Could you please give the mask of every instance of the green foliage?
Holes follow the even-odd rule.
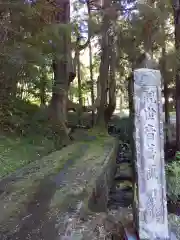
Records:
[[[166,172],[167,190],[167,194],[170,200],[175,201],[179,200],[180,194],[180,162],[175,161],[171,163],[169,163],[166,167]]]
[[[177,162],[178,161],[180,160],[180,152],[178,151],[177,150],[175,158]]]
[[[39,109],[39,107],[38,106],[27,101],[24,101],[20,99],[16,99],[12,104],[10,112],[10,116],[6,122],[11,130],[15,132],[21,134],[19,135],[23,135],[28,132],[29,127],[31,122],[34,115]]]
[[[53,140],[49,140],[43,136],[33,135],[35,136],[25,137],[19,137],[12,135],[1,135],[0,138],[0,160],[1,158],[0,165],[0,179],[4,176],[16,170],[17,169],[19,169],[25,165],[38,159],[46,155],[50,152],[54,150],[54,145],[52,141]]]
[[[93,37],[97,37],[95,41],[95,51],[93,51],[93,65],[94,81],[98,75],[100,60],[100,56],[103,49],[100,49],[100,42],[102,27],[102,15],[103,11],[91,11],[91,19],[83,10],[85,5],[76,0],[72,1],[74,8],[72,19],[73,24],[64,24],[52,22],[47,22],[47,18],[58,11],[47,1],[40,0],[32,5],[25,3],[21,0],[15,2],[8,0],[3,0],[1,4],[1,19],[2,23],[0,27],[2,38],[0,42],[1,51],[0,58],[1,64],[0,79],[1,87],[8,83],[13,88],[7,87],[9,93],[2,96],[10,96],[7,106],[3,103],[8,110],[8,119],[5,119],[7,129],[27,137],[40,135],[52,140],[55,136],[51,129],[52,127],[48,120],[47,112],[32,104],[33,101],[39,104],[43,96],[46,103],[50,100],[51,94],[52,81],[53,77],[51,64],[55,54],[60,60],[64,57],[60,54],[62,47],[62,33],[79,32],[79,26],[83,23],[89,23],[89,27]],[[139,6],[139,12],[128,11],[125,17],[123,9],[128,5],[121,5],[120,15],[115,24],[114,33],[117,40],[116,53],[117,51],[116,64],[116,71],[117,87],[122,93],[127,90],[127,77],[132,70],[131,67],[138,57],[140,52],[144,50],[144,44],[148,37],[144,30],[147,26],[149,19],[153,25],[151,35],[154,49],[154,56],[159,58],[162,45],[167,45],[166,64],[168,74],[168,84],[171,84],[174,79],[176,57],[172,41],[172,11],[168,2],[161,1],[157,2],[155,9],[143,5]],[[132,119],[114,117],[111,122],[115,127],[122,142],[129,142],[132,134]],[[90,84],[89,69],[82,63],[81,67],[82,97],[90,93]],[[91,113],[82,114],[82,124],[91,126]],[[78,117],[76,113],[70,113],[67,118],[72,125],[78,125]],[[78,90],[77,86],[71,86],[71,94],[78,98]],[[0,121],[4,116],[0,110]],[[0,93],[5,89],[1,89]]]
[[[121,141],[125,143],[130,142],[132,133],[132,120],[128,117],[122,117],[122,118],[118,116],[113,116],[112,121],[111,119],[110,124],[113,124],[115,127],[117,135]]]
[[[62,137],[57,135],[58,134],[54,132],[54,128],[53,123],[49,120],[48,115],[47,108],[41,108],[37,105],[31,103],[31,102],[15,99],[17,100],[13,103],[11,111],[7,121],[6,122],[6,133],[11,132],[17,136],[18,136],[30,139],[36,141],[36,139],[44,139],[45,143],[47,139],[47,141],[51,141],[52,143],[49,147],[53,149],[59,149],[64,145]],[[57,145],[55,145],[57,140],[57,136],[59,140]],[[48,152],[49,148],[47,148]]]

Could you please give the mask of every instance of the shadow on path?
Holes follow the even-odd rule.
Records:
[[[84,144],[80,146],[71,158],[68,159],[61,170],[57,174],[53,173],[50,177],[46,176],[42,181],[41,179],[39,185],[37,188],[36,192],[33,196],[33,198],[28,204],[24,206],[25,210],[25,213],[21,213],[17,216],[15,216],[19,219],[14,220],[16,225],[16,229],[10,232],[6,232],[0,233],[0,240],[56,240],[58,236],[58,230],[56,227],[57,213],[52,213],[50,207],[51,202],[57,190],[62,187],[66,186],[66,172],[68,172],[68,168],[73,166],[79,158],[83,156],[88,148],[88,144]],[[0,182],[0,194],[6,193],[6,185],[7,185],[19,179],[24,178],[31,172],[35,172],[35,166],[31,169],[29,165],[29,168],[26,168],[19,172],[17,177],[15,173],[12,177],[9,177]],[[39,170],[39,168],[36,169]]]
[[[49,210],[49,208],[50,202],[56,190],[56,184],[50,180],[48,179],[44,179],[40,184],[38,189],[32,201],[28,204],[27,209],[26,215],[21,218],[16,232],[10,236],[6,236],[6,238],[4,239],[11,240],[38,240],[42,239],[44,240],[55,239],[57,235],[55,229],[55,225],[53,221],[49,218],[47,214]],[[48,228],[47,226],[48,223]]]

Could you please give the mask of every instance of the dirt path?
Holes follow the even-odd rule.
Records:
[[[92,192],[92,189],[95,184],[97,179],[102,172],[108,162],[107,157],[111,152],[114,142],[113,138],[104,138],[101,140],[75,143],[65,149],[51,154],[45,157],[40,161],[35,162],[31,165],[4,179],[0,183],[0,240],[60,240],[60,233],[62,234],[66,217],[70,218],[76,210],[77,203],[84,201],[86,202]]]
[[[48,217],[47,214],[49,210],[49,205],[52,198],[56,190],[56,188],[55,183],[54,183],[48,179],[44,179],[46,180],[43,180],[38,189],[32,201],[28,204],[27,209],[26,215],[22,217],[17,228],[17,232],[16,232],[12,235],[7,238],[9,240],[24,240],[28,239],[37,240],[42,239],[46,240],[51,239],[55,239],[56,235],[54,227],[54,225]],[[48,232],[47,229],[47,223],[48,225]]]
[[[29,201],[24,202],[23,211],[17,211],[15,218],[11,220],[11,215],[8,220],[13,222],[13,226],[16,225],[15,229],[11,229],[13,232],[5,231],[0,230],[0,240],[51,240],[49,239],[56,240],[58,236],[57,228],[55,228],[56,224],[56,214],[54,217],[51,212],[50,205],[53,198],[56,192],[63,184],[68,168],[73,166],[76,161],[82,155],[82,145],[78,152],[78,156],[76,153],[73,158],[72,156],[66,161],[63,167],[60,171],[45,177],[38,181],[38,187],[31,187],[36,190],[28,195],[31,195]],[[14,173],[1,181],[0,182],[0,200],[8,198],[13,190],[13,185],[18,183],[18,181],[24,181],[28,178],[29,174],[38,172],[42,168],[39,166],[30,165]],[[11,204],[11,200],[7,206],[8,208]],[[88,149],[87,145],[84,151]],[[10,190],[8,189],[10,185]],[[26,192],[23,193],[26,194]]]

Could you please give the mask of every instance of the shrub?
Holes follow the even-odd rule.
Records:
[[[180,160],[180,152],[178,151],[177,150],[175,158],[177,162],[178,161]]]
[[[166,166],[166,171],[167,189],[167,194],[169,198],[171,201],[175,201],[179,200],[180,194],[180,162],[175,161],[170,163]]]
[[[117,116],[114,116],[110,122],[109,124],[112,126],[113,124],[114,128],[113,131],[113,135],[119,136],[118,137],[122,142],[129,143],[131,139],[132,135],[132,119],[128,117],[125,117],[121,118]]]

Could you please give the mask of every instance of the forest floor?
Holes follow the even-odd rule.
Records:
[[[18,137],[14,135],[7,135],[1,134],[0,137],[0,180],[5,176],[26,165],[33,161],[42,157],[46,155],[54,150],[54,145],[52,141],[47,139],[43,137],[36,136],[32,137]]]

